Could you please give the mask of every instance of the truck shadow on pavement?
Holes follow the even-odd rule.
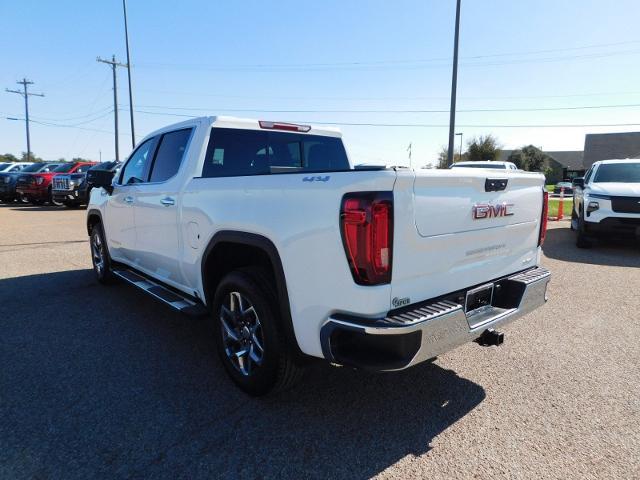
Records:
[[[546,240],[543,246],[543,251],[546,257],[563,261],[583,263],[597,265],[632,267],[640,267],[639,242],[632,239],[614,238],[597,241],[591,249],[578,249],[575,244],[576,235],[567,224],[567,228],[550,228],[547,232]]]
[[[314,363],[301,384],[290,391],[260,399],[249,398],[232,386],[212,349],[207,323],[177,314],[128,285],[102,286],[95,281],[91,270],[76,270],[0,280],[0,359],[3,368],[0,377],[0,476],[7,478],[92,478],[96,477],[211,478],[370,478],[405,457],[428,453],[433,439],[476,407],[485,397],[484,388],[436,364],[424,364],[400,373],[374,374]]]
[[[48,205],[40,205],[18,204],[15,204],[8,206],[11,210],[23,212],[43,212],[58,211],[63,212],[72,210],[64,206]]]

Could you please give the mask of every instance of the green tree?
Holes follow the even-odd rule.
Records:
[[[70,161],[75,162],[92,162],[92,160],[87,159],[80,157],[75,157]]]
[[[501,147],[496,138],[491,135],[473,137],[467,144],[467,159],[471,161],[481,161],[496,160],[499,156]]]
[[[541,150],[536,147],[532,145],[521,148],[526,164],[527,170],[539,172],[543,170],[544,165],[549,158],[549,156]]]
[[[443,146],[441,150],[438,155],[438,161],[437,168],[440,169],[447,169],[449,165],[448,164],[448,148],[444,146]]]
[[[0,162],[18,162],[18,158],[13,155],[14,154],[8,153],[4,153],[6,154],[0,154]]]
[[[448,147],[444,145],[438,155],[438,159],[437,168],[440,169],[449,169],[448,158]],[[460,161],[465,158],[463,153],[462,158],[459,153],[454,153],[453,158],[454,163]]]
[[[508,160],[513,162],[520,168],[529,171],[542,172],[550,164],[551,157],[538,148],[532,145],[528,145],[521,148],[521,149],[513,151],[509,156]]]
[[[32,152],[30,157],[28,157],[27,152],[22,152],[22,153],[21,157],[19,161],[24,162],[43,162],[43,159],[38,157]]]
[[[522,170],[526,170],[526,163],[521,150],[515,150],[510,153],[510,154],[507,160],[515,164],[517,168]]]

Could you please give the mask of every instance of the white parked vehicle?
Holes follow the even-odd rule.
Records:
[[[16,173],[20,171],[30,165],[32,165],[32,162],[10,162],[6,163],[0,163],[0,173]]]
[[[503,338],[496,328],[545,304],[549,272],[538,265],[546,230],[546,194],[543,190],[544,177],[538,173],[467,169],[414,171],[404,168],[352,167],[338,130],[300,125],[210,116],[168,126],[145,137],[114,178],[95,179],[87,215],[94,271],[102,283],[119,276],[184,313],[208,315],[221,360],[234,382],[254,396],[289,385],[296,378],[306,358],[315,357],[343,365],[378,370],[399,370],[430,359],[464,343],[500,344]]]
[[[499,161],[463,161],[461,162],[457,162],[451,165],[449,168],[478,168],[489,169],[512,170],[518,170],[517,166],[513,162]]]
[[[576,243],[579,248],[586,248],[592,246],[592,240],[599,236],[625,236],[640,237],[640,160],[628,160],[606,160],[595,162],[583,178],[573,180],[573,194],[574,198],[572,214],[572,229],[577,230],[577,238]]]

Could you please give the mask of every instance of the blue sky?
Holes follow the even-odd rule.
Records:
[[[455,0],[344,1],[206,1],[156,2],[128,0],[137,139],[157,128],[191,116],[225,114],[272,120],[341,123],[345,142],[356,162],[407,163],[406,146],[412,141],[414,166],[434,162],[442,145],[447,144],[453,27]],[[467,139],[475,135],[494,133],[505,149],[534,144],[548,150],[583,149],[584,133],[640,130],[640,107],[530,111],[534,109],[640,104],[640,36],[637,32],[640,4],[635,0],[608,2],[597,0],[462,0],[457,130]],[[46,93],[44,98],[31,98],[32,134],[32,151],[47,159],[80,156],[106,160],[114,157],[111,70],[94,59],[115,54],[119,61],[126,61],[120,0],[39,2],[27,0],[0,4],[3,32],[0,41],[0,88],[17,88],[15,81],[25,76],[34,81],[33,91]],[[23,117],[22,98],[4,91],[0,93],[0,152],[18,153],[25,150],[24,122],[4,120],[5,116]],[[639,125],[611,127],[503,128],[498,125],[590,125],[635,123]],[[131,151],[127,110],[121,112],[121,156]],[[126,70],[118,70],[119,104],[127,109]],[[356,126],[352,123],[435,125],[431,127]],[[410,113],[406,110],[440,110],[444,112]]]

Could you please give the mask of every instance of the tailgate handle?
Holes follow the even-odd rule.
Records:
[[[508,179],[495,179],[487,178],[485,182],[485,191],[487,192],[498,191],[502,191],[506,189],[508,181]]]

